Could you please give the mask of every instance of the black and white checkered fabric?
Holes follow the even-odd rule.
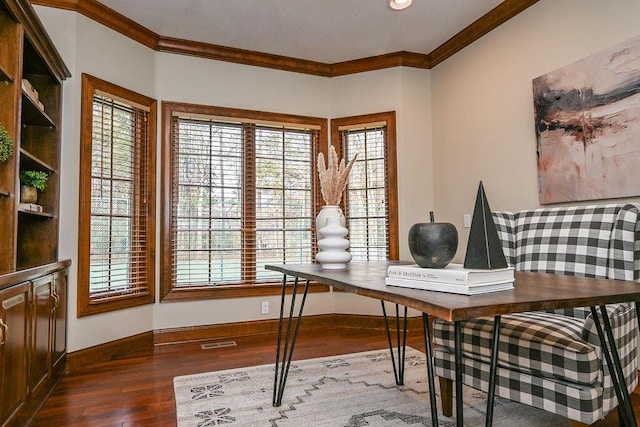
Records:
[[[544,312],[530,312],[516,315],[506,315],[501,317],[501,329],[499,349],[499,364],[505,367],[534,375],[574,382],[587,385],[592,384],[597,380],[600,362],[595,348],[581,338],[584,321]],[[493,328],[493,318],[480,318],[462,323],[462,350],[465,355],[486,363],[490,363],[491,351],[491,340]],[[454,330],[453,323],[443,321],[440,326],[434,330],[434,343],[454,349]]]
[[[552,313],[542,312],[520,313],[502,317],[499,349],[496,393],[500,396],[546,410],[589,425],[601,418],[618,405],[609,372],[603,357],[590,308],[576,308]],[[640,282],[640,204],[611,204],[598,206],[544,208],[516,213],[502,212],[493,213],[494,221],[509,265],[519,270],[636,281]],[[475,388],[487,390],[493,319],[482,318],[462,323],[463,382]],[[637,362],[638,329],[634,305],[625,303],[606,306],[629,390],[633,391],[638,383]],[[439,346],[434,353],[436,375],[455,380],[453,324],[437,319],[434,324],[434,343]]]

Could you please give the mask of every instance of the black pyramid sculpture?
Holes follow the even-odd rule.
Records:
[[[507,264],[487,199],[483,187],[482,181],[480,181],[472,220],[466,254],[464,262],[464,268],[471,269],[493,269],[506,268]]]

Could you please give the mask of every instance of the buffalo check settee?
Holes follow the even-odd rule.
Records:
[[[496,395],[548,411],[589,425],[602,418],[618,404],[607,365],[603,357],[590,309],[586,307],[554,312],[532,312],[501,316]],[[514,213],[496,211],[493,216],[508,264],[517,270],[623,280],[640,282],[640,204],[611,204],[596,206],[542,208]],[[488,390],[493,318],[480,318],[462,323],[463,383],[477,389]],[[634,303],[621,303],[607,307],[629,392],[636,388],[638,380],[638,328]],[[455,379],[454,346],[454,323],[438,320],[434,321],[434,358],[435,372],[445,384]],[[452,399],[443,392],[443,408],[447,399]]]

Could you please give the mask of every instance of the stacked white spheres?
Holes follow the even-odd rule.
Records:
[[[341,225],[341,217],[329,217],[325,226],[319,230],[323,237],[318,243],[319,251],[316,256],[316,260],[320,263],[323,269],[347,269],[347,263],[351,262],[352,256],[348,249],[350,245],[349,240],[345,238],[348,232],[347,228]]]

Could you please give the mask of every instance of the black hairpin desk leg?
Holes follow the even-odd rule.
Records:
[[[284,338],[284,349],[281,348],[282,344],[284,320],[284,312],[286,289],[286,275],[284,275],[282,283],[281,304],[278,331],[274,381],[273,406],[280,406],[281,404],[284,391],[293,353],[295,346],[309,285],[309,280],[306,280],[302,297],[297,317],[294,328],[294,315],[297,292],[298,278],[296,276],[293,286],[291,301],[288,317],[286,331]]]
[[[490,427],[492,426],[495,395],[495,389],[497,374],[497,364],[499,349],[499,339],[501,324],[501,316],[494,316],[494,327],[492,341],[492,352],[490,368],[487,407],[485,426]]]
[[[462,367],[461,328],[460,321],[454,321],[454,328],[455,352],[455,393],[456,415],[456,425],[459,427],[463,427],[463,415],[462,392],[463,388],[462,381],[462,373],[463,365]]]
[[[591,311],[601,344],[602,351],[604,355],[610,374],[621,410],[620,413],[623,418],[623,425],[630,427],[636,427],[637,423],[631,405],[626,383],[620,361],[607,311],[605,306],[601,304],[600,308],[602,315],[602,320],[604,327],[601,324],[595,307],[591,307]]]
[[[435,385],[435,376],[434,372],[431,339],[429,332],[429,317],[427,313],[422,313],[423,321],[423,326],[425,345],[426,356],[427,372],[428,381],[432,423],[433,426],[438,426],[438,420],[436,396]]]
[[[401,330],[401,321],[399,313],[399,305],[395,304],[396,331],[397,355],[397,366],[394,356],[393,346],[389,324],[384,301],[381,300],[382,309],[384,317],[389,346],[396,384],[399,385],[404,385],[404,367],[406,347],[407,325],[407,307],[404,307],[404,321],[402,331]]]

